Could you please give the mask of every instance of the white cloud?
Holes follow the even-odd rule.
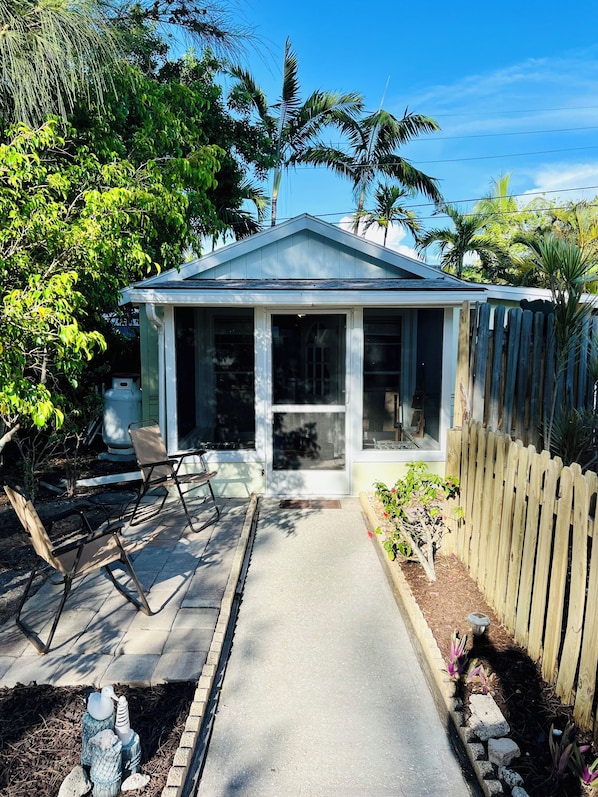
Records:
[[[531,174],[535,187],[525,191],[526,195],[537,193],[550,192],[550,198],[555,198],[555,192],[562,192],[562,200],[567,201],[573,201],[584,198],[593,199],[598,193],[598,163],[552,163],[538,168]]]
[[[407,234],[402,225],[394,224],[389,227],[386,243],[386,247],[412,258],[421,259],[414,249],[400,242],[404,240]],[[369,229],[363,231],[363,223],[360,223],[360,227],[359,234],[368,240],[380,245],[384,245],[384,229],[373,224]],[[345,216],[338,221],[338,226],[348,231],[353,232],[353,216]]]

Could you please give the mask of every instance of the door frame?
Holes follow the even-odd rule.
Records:
[[[264,386],[265,468],[265,492],[267,496],[277,497],[318,496],[333,496],[350,495],[352,487],[353,410],[351,398],[359,393],[353,390],[354,357],[352,349],[355,343],[353,334],[354,322],[352,309],[344,307],[268,307],[265,313],[265,341],[263,364]],[[272,317],[276,315],[340,315],[345,317],[345,400],[343,405],[277,405],[273,403],[272,365],[273,357]],[[341,470],[273,470],[273,425],[274,413],[294,410],[308,412],[334,412],[342,408],[344,412],[345,434],[345,467]]]

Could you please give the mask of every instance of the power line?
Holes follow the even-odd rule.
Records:
[[[598,106],[581,106],[577,107],[565,107],[555,108],[533,109],[522,109],[501,111],[495,110],[484,112],[484,111],[452,113],[440,113],[430,114],[431,118],[465,117],[476,116],[474,117],[506,115],[513,114],[538,113],[548,113],[565,111],[569,112],[573,111],[594,110],[598,110]]]
[[[564,152],[571,152],[598,148],[598,145],[589,145],[589,146],[570,148],[545,150],[519,153],[507,153],[499,155],[493,155],[475,156],[459,158],[453,158],[433,160],[421,160],[409,161],[414,164],[428,164],[470,161],[505,158],[525,157],[535,155],[554,154]]]
[[[582,147],[575,147],[514,153],[507,153],[496,155],[486,155],[457,158],[449,158],[426,160],[415,160],[408,158],[402,158],[407,162],[414,165],[436,164],[505,158],[526,157],[530,156],[590,150],[591,149],[597,149],[598,145],[590,145]],[[354,168],[370,169],[377,168],[387,165],[391,165],[392,162],[379,161],[374,163],[357,164]],[[319,165],[307,164],[292,165],[294,170],[304,170],[316,168]]]
[[[447,135],[447,136],[432,134],[428,137],[417,138],[417,143],[434,143],[440,140],[449,140],[453,141],[480,138],[497,138],[510,136],[539,135],[572,132],[579,132],[597,130],[598,126],[587,126],[583,127],[561,128],[554,129],[518,131],[494,133],[487,133],[456,135]],[[331,142],[330,146],[341,147],[347,142]]]
[[[516,199],[522,197],[544,196],[547,194],[560,194],[568,192],[598,190],[598,185],[591,186],[531,192],[527,192],[522,194],[509,194],[508,198]],[[547,211],[567,209],[568,205],[557,205],[530,209],[526,208],[519,208],[515,210],[503,211],[497,211],[492,215],[506,215],[527,213],[531,212],[540,214]],[[345,211],[314,214],[317,218],[322,218],[352,216],[355,214],[355,208]],[[455,200],[446,200],[446,204],[455,205],[467,203],[475,203],[486,197]],[[425,209],[434,207],[434,203],[430,202],[425,202],[406,206],[406,209],[411,210],[419,208]],[[440,212],[425,216],[419,216],[420,219],[425,220],[440,217],[447,214]],[[598,207],[598,203],[588,203],[588,207],[594,208]],[[279,217],[279,221],[289,219],[293,217]],[[463,216],[473,215],[470,213],[462,213]],[[368,213],[374,211],[365,211]]]
[[[580,132],[598,129],[598,126],[587,126],[585,127],[579,127],[541,130],[533,130],[493,133],[488,133],[472,134],[453,136],[435,136],[432,138],[426,138],[418,139],[418,143],[432,143],[437,140],[454,140],[478,138],[503,137],[508,136],[520,136],[550,134],[569,132]]]

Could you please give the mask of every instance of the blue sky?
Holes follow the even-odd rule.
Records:
[[[548,0],[541,4],[522,2],[447,4],[434,0],[420,3],[380,0],[372,6],[359,2],[327,3],[308,0],[293,5],[272,0],[239,0],[240,13],[261,43],[261,56],[250,51],[247,66],[272,103],[278,98],[284,42],[288,35],[298,56],[302,96],[307,97],[313,90],[358,91],[364,96],[368,112],[377,109],[382,99],[386,109],[400,117],[406,109],[435,118],[442,132],[418,139],[400,151],[427,174],[438,178],[444,197],[464,210],[490,189],[491,181],[506,172],[511,172],[511,192],[522,195],[546,192],[546,196],[567,199],[598,195],[598,2],[585,0],[570,4]],[[283,177],[278,212],[279,220],[307,212],[336,224],[354,209],[350,184],[321,169],[302,167]],[[431,210],[423,197],[418,210],[429,225]]]

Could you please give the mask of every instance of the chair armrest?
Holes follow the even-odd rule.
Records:
[[[205,472],[207,468],[205,463],[204,456],[206,453],[205,449],[193,449],[177,454],[171,456],[177,460],[177,472],[183,463],[185,459],[193,456],[198,457],[202,466]]]
[[[177,459],[174,457],[168,459],[152,462],[146,462],[140,463],[138,460],[139,469],[154,468],[160,466],[168,465],[172,467],[177,463]]]
[[[206,450],[202,448],[198,449],[192,449],[186,450],[178,454],[171,455],[175,458],[184,458],[190,456],[203,456],[206,454]]]
[[[105,526],[101,526],[95,530],[89,529],[87,532],[65,538],[52,548],[52,553],[55,555],[63,554],[81,547],[86,544],[98,539],[116,534],[124,527],[125,523],[122,521],[116,521]]]

